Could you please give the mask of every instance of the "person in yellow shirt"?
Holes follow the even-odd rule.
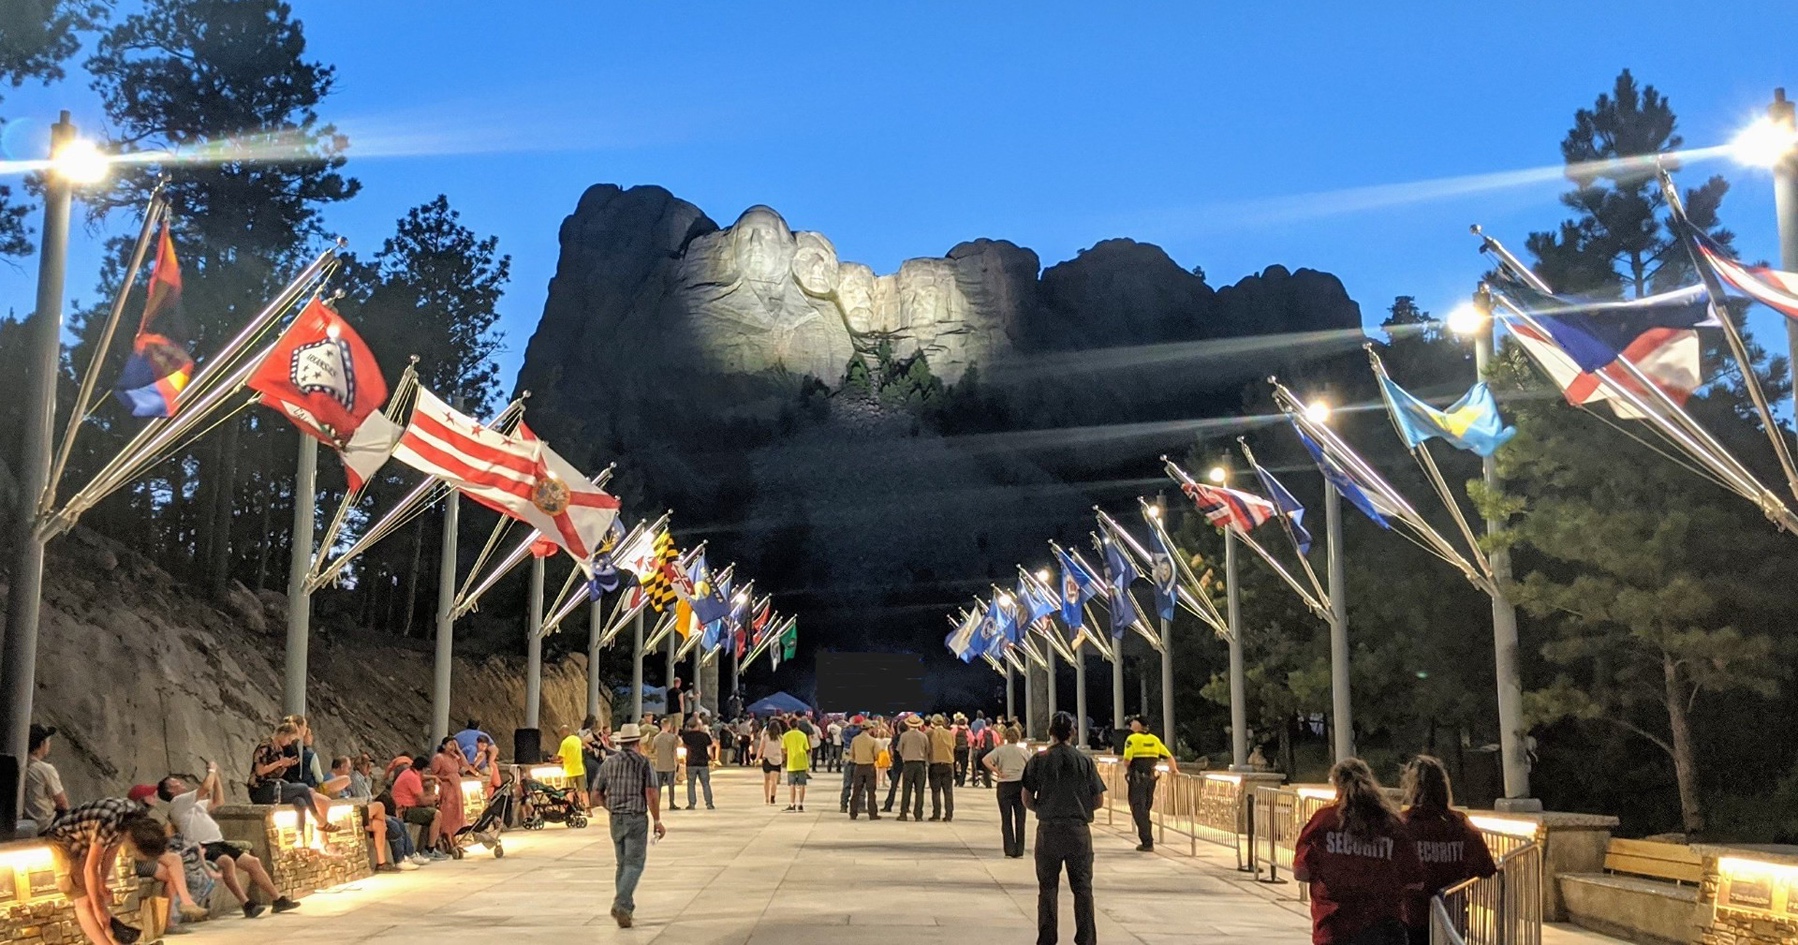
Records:
[[[1142,718],[1138,716],[1130,719],[1131,734],[1126,738],[1122,757],[1127,767],[1128,801],[1140,841],[1137,851],[1152,852],[1153,844],[1150,815],[1154,799],[1156,781],[1159,776],[1158,767],[1164,758],[1170,773],[1177,773],[1177,762],[1170,750],[1155,734],[1148,732]]]
[[[812,745],[811,737],[797,725],[792,725],[782,737],[782,746],[785,758],[785,765],[788,777],[790,802],[786,810],[803,812],[805,791],[810,769]]]
[[[574,733],[568,725],[564,724],[558,727],[559,732],[563,737],[558,748],[557,755],[582,810],[590,810],[590,804],[586,786],[587,782],[582,751],[582,743],[578,735]]]

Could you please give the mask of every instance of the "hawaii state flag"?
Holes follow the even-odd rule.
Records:
[[[179,316],[182,281],[169,227],[165,221],[158,243],[158,252],[151,271],[146,302],[132,348],[114,390],[115,396],[135,417],[172,417],[176,411],[178,396],[194,376],[195,365],[182,337],[186,333]]]
[[[282,335],[247,383],[264,405],[280,410],[300,430],[337,450],[344,462],[352,490],[357,489],[386,461],[404,430],[379,411],[389,391],[374,356],[362,339],[335,311],[315,297]]]

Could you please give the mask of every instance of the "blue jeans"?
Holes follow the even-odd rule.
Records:
[[[687,791],[690,809],[696,806],[696,784],[703,784],[705,801],[708,808],[713,807],[713,796],[709,778],[709,766],[689,766],[688,773]]]
[[[645,868],[649,823],[647,814],[622,814],[614,813],[609,816],[616,866],[614,908],[629,912],[634,912],[634,892]]]
[[[406,826],[398,817],[385,816],[388,845],[392,858],[396,861],[412,856],[416,853],[415,847]]]
[[[855,778],[856,764],[846,758],[842,764],[842,783],[840,791],[840,807],[845,809],[849,806],[852,786]]]

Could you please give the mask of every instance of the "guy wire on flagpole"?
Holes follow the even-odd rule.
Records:
[[[93,394],[115,333],[149,247],[153,241],[157,222],[167,219],[168,207],[163,193],[166,177],[155,185],[149,200],[141,229],[107,320],[95,343],[95,350],[84,373],[64,434],[58,443],[44,491],[39,496],[37,514],[40,518],[50,513],[54,505],[57,488],[72,452],[76,436],[98,402],[93,399]]]
[[[1732,354],[1739,366],[1744,386],[1753,402],[1786,480],[1789,491],[1798,499],[1798,470],[1756,374],[1744,340],[1722,300],[1726,297],[1716,274],[1698,251],[1693,234],[1694,227],[1686,216],[1682,200],[1665,167],[1657,168],[1660,186],[1673,216],[1674,230],[1707,291],[1707,307],[1712,316],[1722,327]]]

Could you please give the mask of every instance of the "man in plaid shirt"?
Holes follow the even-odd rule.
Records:
[[[637,723],[626,723],[615,733],[613,740],[618,749],[601,764],[596,780],[596,801],[608,810],[615,855],[615,898],[610,914],[621,928],[631,928],[634,910],[634,891],[644,870],[651,821],[656,839],[665,836],[665,829],[660,819],[656,781],[650,761],[642,752],[642,734]]]
[[[158,864],[169,872],[165,880],[173,887],[178,885],[181,898],[186,898],[180,858],[170,851],[166,827],[151,817],[142,801],[125,798],[105,798],[72,808],[52,821],[40,836],[49,842],[69,880],[69,893],[79,925],[93,945],[119,945],[136,940],[140,932],[115,919],[110,913],[111,895],[106,885],[121,846],[126,847],[136,860]],[[205,917],[206,912],[190,901],[182,903],[182,911],[189,919]]]

